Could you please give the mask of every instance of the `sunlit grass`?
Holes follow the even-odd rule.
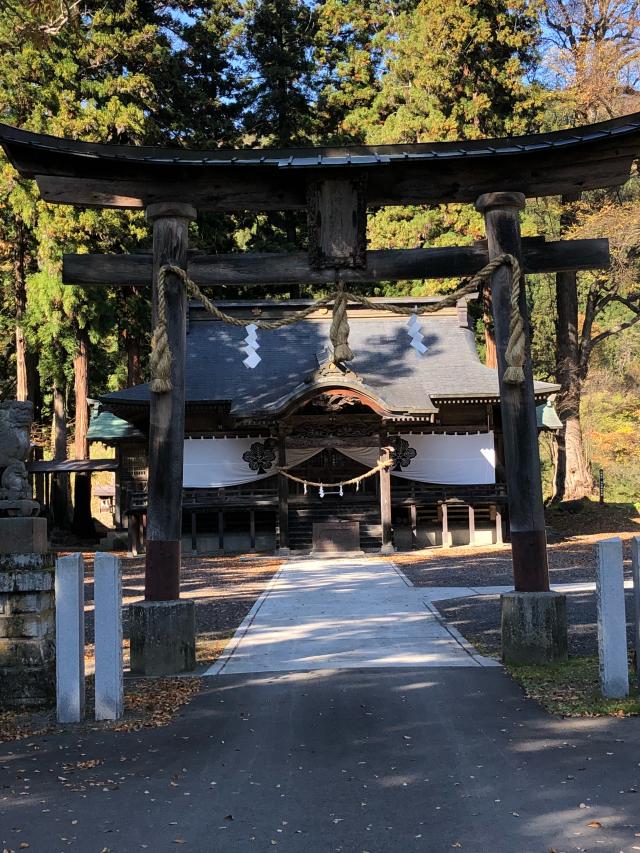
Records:
[[[550,713],[561,716],[633,716],[640,715],[640,696],[634,671],[630,669],[630,696],[622,699],[605,699],[600,692],[599,665],[597,656],[571,657],[567,662],[544,666],[520,665],[507,665],[506,668],[512,676],[523,688],[527,696],[539,702]]]

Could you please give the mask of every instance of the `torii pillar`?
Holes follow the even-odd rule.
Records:
[[[517,385],[505,383],[503,379],[506,367],[505,355],[508,344],[512,271],[504,265],[491,276],[491,293],[497,350],[501,414],[508,496],[510,529],[515,592],[502,595],[502,654],[505,661],[528,663],[546,663],[567,658],[566,596],[549,591],[549,581],[544,512],[529,331],[529,321],[525,288],[520,289],[519,306],[526,337],[524,383]],[[525,206],[525,196],[518,192],[483,193],[477,200],[476,207],[484,216],[490,260],[507,252],[522,261],[519,213]]]
[[[195,668],[195,610],[193,601],[180,600],[180,582],[185,402],[185,372],[187,297],[181,281],[174,275],[167,275],[165,290],[168,339],[172,357],[171,374],[171,392],[150,394],[148,503],[145,578],[145,601],[131,606],[131,669],[133,673],[148,675],[169,675]],[[153,226],[153,305],[154,327],[157,310],[157,280],[159,268],[168,263],[186,269],[189,222],[198,215],[192,205],[177,203],[156,203],[148,206],[145,217]]]

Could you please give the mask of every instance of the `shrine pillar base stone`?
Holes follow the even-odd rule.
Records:
[[[193,601],[185,600],[147,601],[132,604],[129,609],[130,622],[131,674],[147,676],[163,676],[192,671],[195,667],[195,605]]]
[[[554,592],[514,592],[501,595],[502,660],[507,663],[542,665],[566,660],[568,655],[566,603],[566,595]]]

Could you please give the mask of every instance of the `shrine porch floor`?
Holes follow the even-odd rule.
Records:
[[[290,560],[283,564],[243,622],[219,659],[206,671],[206,675],[383,667],[495,667],[497,661],[479,655],[456,630],[447,625],[422,589],[414,587],[391,562],[364,558],[315,559]]]

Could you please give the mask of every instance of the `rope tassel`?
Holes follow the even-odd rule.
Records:
[[[171,376],[172,358],[168,340],[166,308],[166,273],[176,268],[164,266],[158,271],[157,288],[157,311],[158,319],[152,338],[150,360],[150,368],[152,379],[150,386],[152,392],[161,394],[169,392],[172,388]]]
[[[330,330],[330,338],[333,348],[333,359],[336,364],[342,363],[353,360],[354,355],[349,346],[348,341],[350,329],[348,321],[347,311],[348,297],[345,291],[342,283],[337,283],[337,290],[333,306],[332,320]]]

